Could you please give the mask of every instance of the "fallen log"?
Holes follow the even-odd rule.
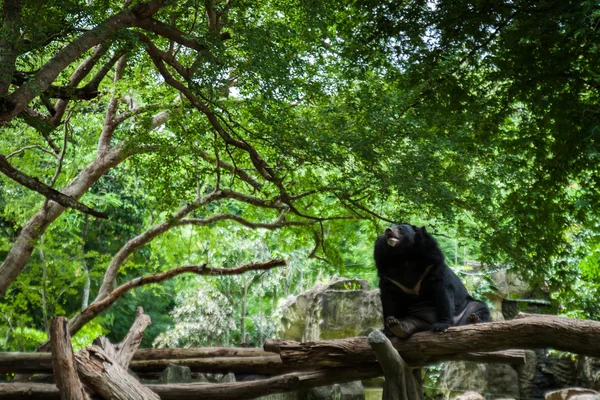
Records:
[[[239,373],[248,373],[266,375],[275,375],[292,371],[284,366],[279,355],[274,354],[270,356],[252,357],[194,358],[176,359],[142,360],[133,360],[130,366],[133,371],[142,373],[151,372],[161,372],[170,364],[189,367],[194,372],[203,372],[226,373],[230,372]]]
[[[291,373],[267,379],[248,382],[239,382],[223,384],[197,383],[158,385],[145,385],[145,388],[154,391],[162,400],[215,399],[249,399],[269,394],[280,393],[302,389],[377,377],[382,375],[382,371],[379,365],[375,363],[351,367],[300,373]],[[56,386],[52,384],[30,383],[17,382],[19,383],[0,383],[0,398],[4,400],[60,400],[60,394]]]
[[[291,368],[284,365],[279,354],[265,351],[261,349],[243,349],[247,350],[258,350],[255,354],[264,354],[264,356],[250,356],[248,352],[236,357],[230,356],[217,357],[207,356],[214,353],[212,349],[204,352],[202,348],[196,349],[144,349],[142,354],[149,359],[141,359],[137,354],[143,350],[139,349],[130,365],[130,369],[137,373],[161,372],[170,364],[190,367],[193,372],[238,373],[252,373],[264,375],[275,375],[287,372],[291,372]],[[52,369],[50,353],[0,353],[0,373],[51,373]],[[524,351],[519,350],[509,350],[497,352],[480,352],[441,356],[437,358],[430,358],[428,362],[463,360],[484,363],[502,363],[514,365],[522,365],[525,361]],[[327,368],[329,364],[327,360],[323,362],[316,360],[313,364],[306,366],[305,370],[311,370]],[[166,352],[162,350],[192,350],[179,354]],[[203,352],[207,357],[193,358],[186,358],[185,355],[201,355]],[[237,353],[237,348],[233,348],[229,351],[224,351],[225,354],[233,354]],[[161,359],[159,355],[167,356],[182,357]],[[410,366],[421,366],[425,363],[414,363]],[[155,350],[158,354],[154,354]]]
[[[51,344],[53,372],[56,383],[60,391],[62,400],[87,400],[88,397],[79,379],[75,364],[71,340],[67,327],[68,320],[64,317],[53,317],[51,321],[50,338]]]
[[[75,356],[79,375],[85,383],[97,393],[107,399],[140,400],[158,400],[159,396],[144,386],[135,378],[127,372],[128,367],[134,354],[141,342],[145,328],[151,324],[150,317],[144,314],[142,308],[138,307],[135,320],[126,336],[120,343],[113,345],[104,337],[97,338],[92,345],[80,350]]]
[[[239,347],[202,347],[200,348],[164,348],[138,349],[134,355],[133,360],[150,360],[173,359],[199,358],[228,357],[250,357],[273,356],[277,353],[266,352],[261,348]]]
[[[437,359],[468,352],[474,349],[485,352],[512,349],[529,349],[548,348],[596,357],[600,357],[600,322],[544,315],[521,317],[513,320],[488,323],[483,323],[449,328],[445,333],[425,332],[417,333],[405,340],[395,338],[390,341],[405,360],[411,365],[422,365]],[[301,369],[316,363],[331,367],[351,365],[375,361],[375,356],[365,337],[303,343],[281,340],[267,340],[264,346],[264,350],[279,353],[285,366]]]
[[[240,373],[254,373],[264,375],[276,375],[285,372],[291,372],[289,367],[285,367],[278,353],[265,352],[261,349],[252,349],[261,351],[256,353],[266,355],[254,357],[250,356],[231,357],[181,358],[161,359],[154,355],[154,350],[167,355],[161,350],[193,350],[190,355],[202,354],[203,348],[196,349],[144,349],[145,354],[150,356],[148,360],[140,359],[136,355],[130,365],[130,369],[137,373],[161,372],[170,364],[188,366],[193,372]],[[51,373],[52,369],[50,353],[0,353],[0,373]],[[429,363],[440,361],[470,361],[484,363],[501,363],[515,365],[523,365],[525,361],[525,353],[521,350],[508,350],[495,352],[475,352],[441,356],[428,359]],[[309,366],[305,370],[323,369],[329,367],[329,361],[316,362]],[[411,367],[422,366],[426,363],[411,363]],[[225,354],[234,354],[237,349],[233,348]]]

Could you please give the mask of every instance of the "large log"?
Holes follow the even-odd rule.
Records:
[[[405,340],[394,338],[392,344],[410,365],[426,364],[432,360],[468,352],[475,349],[486,352],[510,349],[529,349],[548,348],[596,357],[600,357],[600,322],[543,315],[528,316],[508,321],[478,324],[449,328],[445,333],[425,332],[418,333]],[[374,361],[375,357],[365,337],[359,337],[340,340],[327,340],[307,343],[279,340],[267,340],[264,350],[279,353],[285,366],[296,368],[304,368],[317,362],[321,365],[336,366],[344,366]]]
[[[190,367],[193,372],[204,372],[225,373],[229,372],[240,373],[247,373],[267,375],[274,375],[281,374],[285,372],[291,372],[290,368],[284,366],[279,355],[274,354],[270,356],[253,357],[191,358],[180,359],[138,360],[134,360],[130,366],[133,371],[142,373],[149,372],[161,372],[170,364]]]
[[[159,395],[161,400],[222,399],[249,399],[268,394],[279,393],[301,389],[376,377],[382,375],[382,371],[379,365],[375,363],[351,367],[299,373],[291,373],[263,380],[222,384],[197,383],[168,385],[146,385],[146,387]],[[24,383],[0,383],[0,398],[4,400],[60,400],[60,395],[56,386],[52,384]]]
[[[277,353],[266,352],[261,348],[237,347],[202,347],[200,348],[164,348],[140,349],[136,351],[133,360],[149,360],[172,359],[199,358],[232,357],[249,357],[272,356]]]
[[[50,338],[51,344],[53,372],[56,383],[61,393],[62,400],[87,400],[88,397],[79,379],[75,364],[71,340],[67,327],[68,320],[64,317],[53,317],[51,321]]]
[[[215,372],[252,373],[268,375],[276,375],[285,372],[291,372],[291,368],[284,365],[279,354],[266,352],[261,349],[242,349],[246,350],[257,350],[255,354],[264,354],[264,356],[250,356],[248,352],[238,356],[211,357],[207,354],[214,354],[212,349],[205,351],[201,348],[196,349],[144,349],[142,354],[149,359],[138,359],[138,354],[143,350],[139,349],[130,365],[130,369],[137,373],[161,372],[170,364],[188,366],[194,372]],[[50,353],[0,353],[0,373],[52,373]],[[459,360],[486,363],[502,363],[514,365],[522,365],[525,361],[524,351],[518,350],[510,350],[506,351],[485,353],[481,352],[441,356],[428,361],[455,361]],[[306,366],[305,370],[327,368],[329,362],[316,360],[313,364]],[[236,354],[237,348],[228,349],[223,348],[225,354]],[[208,357],[192,358],[186,358],[185,355],[201,355],[203,352]],[[176,352],[163,352],[163,350],[182,350],[181,355]],[[424,363],[414,363],[410,366],[422,366]],[[161,355],[175,357],[173,358],[161,358]],[[160,353],[154,355],[154,350]]]
[[[217,372],[254,373],[268,375],[274,375],[292,371],[284,365],[279,354],[253,348],[190,348],[188,349],[145,349],[137,351],[130,365],[130,369],[137,373],[161,372],[170,364],[189,366],[193,372]],[[50,353],[0,353],[0,373],[51,373],[52,369]],[[525,361],[525,353],[520,350],[509,350],[498,352],[476,352],[442,356],[428,361],[470,361],[484,363],[502,363],[514,365],[522,365]],[[328,361],[320,362],[317,360],[305,370],[327,368]],[[414,363],[410,366],[422,366],[424,363]]]
[[[83,381],[97,393],[107,399],[138,400],[158,400],[159,396],[144,386],[131,375],[120,365],[105,351],[98,346],[92,345],[80,350],[75,356],[76,361],[79,374]]]
[[[135,378],[127,372],[129,364],[141,342],[145,328],[151,324],[150,317],[144,314],[142,307],[138,307],[135,320],[126,336],[120,343],[113,345],[104,337],[100,337],[95,340],[93,345],[80,350],[75,356],[79,375],[90,388],[107,399],[124,400],[158,400],[159,396],[144,386]]]

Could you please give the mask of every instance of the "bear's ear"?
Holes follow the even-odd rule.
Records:
[[[415,231],[417,231],[417,230],[423,233],[427,233],[426,228],[426,226],[422,226],[420,227],[415,227]]]

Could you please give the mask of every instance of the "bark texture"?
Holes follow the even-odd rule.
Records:
[[[278,354],[265,352],[261,349],[243,348],[193,348],[189,349],[143,349],[136,352],[129,368],[135,372],[156,372],[164,370],[169,364],[187,366],[196,372],[215,372],[258,373],[268,375],[280,374],[285,371],[290,371],[290,367],[285,366]],[[50,373],[52,370],[49,353],[0,353],[0,373]],[[502,363],[514,365],[523,365],[525,361],[525,353],[520,350],[508,350],[510,351],[483,353],[467,353],[441,357],[432,361],[459,360],[486,363]],[[327,368],[328,361],[315,361],[312,365],[308,366],[306,370]],[[422,366],[423,364],[415,363],[410,366]]]
[[[51,322],[50,337],[51,335],[52,361],[53,371],[56,384],[60,391],[62,400],[84,400],[88,398],[79,379],[75,365],[70,335],[67,328],[67,319],[63,317],[54,317]]]
[[[368,338],[368,342],[374,351],[381,366],[384,373],[385,379],[382,400],[423,400],[423,388],[419,381],[414,377],[410,368],[394,348],[389,340],[382,332],[377,330],[371,333]]]
[[[127,372],[127,369],[122,367],[109,356],[104,350],[97,346],[93,345],[79,351],[75,356],[79,373],[81,377],[89,387],[102,396],[107,399],[132,400],[158,400],[159,396],[144,386],[135,378]]]
[[[468,352],[474,349],[481,351],[499,351],[509,349],[526,349],[551,348],[596,357],[600,357],[600,322],[545,315],[537,315],[506,321],[476,324],[450,328],[442,334],[431,332],[418,333],[405,340],[395,338],[390,341],[405,360],[412,365],[418,365],[445,357]],[[279,340],[267,340],[264,350],[280,353],[284,365],[301,368],[316,362],[325,363],[330,366],[343,366],[374,361],[375,357],[365,337],[340,340],[329,340],[305,343]]]

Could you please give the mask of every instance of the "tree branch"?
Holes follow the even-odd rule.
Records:
[[[4,0],[2,10],[2,26],[0,38],[0,98],[4,97],[7,93],[9,89],[14,71],[17,57],[17,47],[20,35],[20,31],[21,23],[20,19],[21,9],[20,1],[16,0]]]
[[[199,275],[221,276],[224,275],[239,275],[250,271],[267,270],[286,265],[287,261],[280,259],[276,259],[262,263],[252,263],[232,268],[209,268],[204,265],[189,265],[183,266],[161,273],[148,275],[143,277],[136,278],[120,286],[101,299],[95,301],[84,310],[69,321],[68,331],[72,336],[81,329],[86,323],[90,321],[103,311],[109,308],[116,300],[129,291],[135,288],[152,283],[159,283],[185,273],[191,273]],[[50,342],[45,342],[38,347],[37,351],[46,351]]]
[[[167,4],[167,0],[151,0],[151,1],[137,5],[112,16],[102,23],[79,36],[59,52],[42,67],[28,83],[17,88],[4,103],[0,115],[0,121],[9,121],[26,108],[30,101],[47,89],[56,78],[65,68],[89,49],[109,39],[111,35],[123,28],[134,25],[137,20],[147,18],[151,16]]]
[[[95,301],[99,301],[109,295],[117,276],[120,267],[133,252],[145,245],[161,234],[176,226],[179,221],[191,212],[201,206],[223,197],[222,191],[216,191],[202,197],[198,197],[194,202],[189,203],[182,207],[165,221],[154,226],[137,236],[129,240],[115,255],[112,259],[105,273],[102,283]]]
[[[55,158],[58,158],[57,154],[52,151],[45,148],[39,145],[30,145],[19,149],[12,152],[6,156],[6,159],[8,159],[19,154],[24,152],[26,150],[36,148],[46,153],[51,155]]]
[[[145,19],[137,20],[135,25],[141,28],[155,33],[163,37],[174,41],[184,46],[200,52],[207,50],[206,45],[202,44],[198,39],[189,37],[191,36],[175,28],[173,28],[153,18],[147,18]]]
[[[306,226],[316,223],[312,221],[308,222],[296,221],[285,221],[283,212],[278,220],[272,223],[251,222],[237,215],[229,214],[217,214],[203,219],[197,218],[185,218],[178,222],[178,226],[188,225],[203,226],[223,220],[232,220],[250,228],[260,228],[272,230],[292,226]]]
[[[69,80],[69,85],[76,87],[86,77],[96,64],[109,48],[108,43],[102,43],[94,48],[92,55],[85,59],[72,74]],[[52,123],[55,127],[59,125],[69,102],[70,101],[61,99],[56,102],[55,107],[56,113],[52,118]]]
[[[81,212],[92,215],[99,218],[108,218],[108,214],[94,210],[84,205],[73,198],[62,193],[16,169],[8,162],[5,156],[0,155],[0,171],[7,176],[18,183],[28,188],[37,192],[46,198],[55,202],[66,208],[72,208]]]
[[[116,87],[113,87],[113,93],[111,98],[109,101],[104,122],[103,127],[98,144],[97,154],[101,155],[108,151],[110,147],[110,142],[115,131],[118,125],[116,119],[119,103],[119,97],[116,92]],[[121,79],[126,66],[126,55],[122,55],[118,60],[115,69],[114,83],[116,83]]]
[[[253,187],[255,190],[260,191],[264,185],[257,181],[241,169],[237,168],[225,161],[219,159],[218,165],[219,167],[228,171]],[[201,150],[197,150],[197,154],[206,161],[210,163],[215,163],[215,160],[206,152]]]

